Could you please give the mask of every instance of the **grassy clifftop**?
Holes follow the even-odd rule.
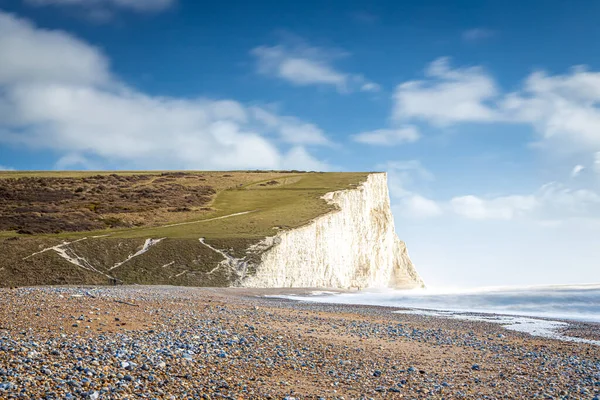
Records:
[[[32,284],[103,283],[112,278],[131,283],[219,286],[232,284],[237,278],[218,266],[229,256],[249,260],[257,255],[245,251],[253,244],[282,230],[298,227],[333,209],[320,197],[328,192],[356,187],[367,178],[368,173],[318,173],[258,171],[226,172],[0,172],[0,249],[5,256],[0,261],[0,281],[3,286]],[[164,239],[149,247],[147,239]],[[205,238],[204,244],[198,238]]]

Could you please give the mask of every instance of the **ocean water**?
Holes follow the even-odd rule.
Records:
[[[593,285],[506,287],[470,289],[430,289],[365,291],[350,293],[315,292],[309,296],[284,296],[290,299],[330,303],[375,305],[430,310],[476,313],[486,313],[561,319],[595,322],[600,322],[600,285]]]
[[[561,334],[560,330],[569,324],[558,320],[590,322],[600,323],[600,284],[598,285],[570,285],[515,287],[505,287],[470,289],[427,289],[405,290],[368,290],[351,293],[338,293],[319,291],[306,296],[276,296],[301,301],[342,304],[374,305],[404,308],[409,310],[399,310],[394,312],[428,315],[446,318],[481,321],[502,324],[505,328],[540,336],[564,340],[590,343],[600,345],[600,341],[588,340],[566,337]]]

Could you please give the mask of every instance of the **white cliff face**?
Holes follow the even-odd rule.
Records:
[[[328,193],[322,198],[338,207],[338,210],[317,218],[306,226],[279,233],[277,236],[267,238],[257,247],[269,248],[261,255],[261,262],[256,267],[256,273],[243,279],[240,286],[249,287],[277,287],[368,288],[382,288],[386,287],[405,288],[423,287],[423,283],[408,256],[404,242],[400,241],[395,233],[394,222],[390,207],[386,173],[370,174],[366,181],[356,189],[345,190]]]

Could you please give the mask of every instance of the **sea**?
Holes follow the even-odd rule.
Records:
[[[597,327],[600,337],[600,284],[588,284],[586,285],[566,285],[507,287],[496,287],[461,289],[436,288],[405,290],[369,290],[347,293],[339,293],[323,291],[316,291],[308,295],[276,296],[299,301],[341,304],[373,305],[399,308],[391,312],[415,314],[457,319],[488,322],[502,324],[505,328],[544,337],[600,345],[600,341],[565,336],[562,332],[570,324],[578,322],[588,322]]]

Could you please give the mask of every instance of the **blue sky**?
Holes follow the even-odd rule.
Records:
[[[600,57],[595,44],[600,40],[600,3],[593,1],[404,1],[205,2],[177,0],[0,0],[0,169],[234,169],[257,168],[322,170],[387,170],[397,229],[425,280],[432,286],[457,286],[600,282],[600,119]]]

